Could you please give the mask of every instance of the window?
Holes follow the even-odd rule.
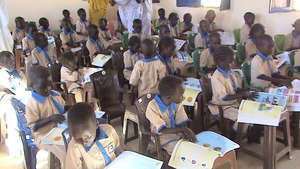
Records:
[[[296,10],[300,10],[300,0],[294,0],[292,4],[293,8]]]
[[[221,0],[201,0],[201,6],[206,7],[210,7],[219,8],[221,4]]]
[[[180,7],[208,7],[219,8],[221,5],[221,1],[223,0],[177,0],[177,6]]]

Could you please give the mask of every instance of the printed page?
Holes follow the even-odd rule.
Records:
[[[64,140],[63,142],[62,132],[66,129],[62,128],[53,128],[48,134],[41,139],[42,144],[56,145],[60,145],[64,146]]]
[[[194,106],[196,100],[198,95],[200,92],[200,91],[189,88],[185,88],[185,91],[183,95],[184,98],[182,104],[186,106]]]
[[[235,39],[233,33],[229,32],[217,32],[220,34],[221,42],[222,45],[231,45],[229,46],[235,45]]]
[[[111,55],[107,55],[99,54],[93,59],[92,64],[93,65],[99,67],[103,67],[112,57]]]

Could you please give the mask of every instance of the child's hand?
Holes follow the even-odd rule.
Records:
[[[51,117],[51,121],[57,123],[62,123],[65,119],[66,118],[62,115],[60,114],[56,114],[52,116]]]
[[[257,99],[259,96],[258,92],[249,92],[248,99],[253,100]]]
[[[186,127],[183,128],[184,139],[185,139],[191,142],[195,143],[197,140],[193,131],[190,129]]]

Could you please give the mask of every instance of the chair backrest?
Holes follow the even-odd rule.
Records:
[[[200,61],[201,51],[202,53],[203,49],[196,49],[196,50],[192,52],[193,64],[194,64],[195,72],[198,74],[200,71]]]
[[[250,86],[251,80],[251,63],[248,61],[244,62],[241,66],[241,69],[244,75],[244,85],[249,86]]]
[[[233,32],[235,40],[236,43],[240,43],[240,31],[242,30],[238,29],[234,29]]]
[[[237,63],[240,64],[241,64],[245,61],[246,57],[246,50],[244,45],[239,43],[238,45],[237,43],[237,54],[236,59],[237,57]]]
[[[284,45],[286,37],[284,34],[278,34],[274,36],[275,43],[276,49],[277,52],[280,53],[284,51]]]
[[[294,51],[289,54],[289,55],[291,63],[291,65],[293,65],[294,67],[295,63],[295,57],[296,51]]]
[[[147,107],[149,103],[155,96],[155,94],[147,94],[143,96],[138,99],[137,100],[135,104],[136,107],[138,111],[137,111],[138,113],[139,123],[142,124],[142,128],[143,127],[145,131],[149,131],[150,133],[150,123],[146,118],[145,114],[147,109]]]
[[[127,48],[128,46],[129,37],[129,33],[123,33],[122,38],[122,44],[124,48]]]
[[[188,35],[188,44],[191,49],[194,49],[195,47],[195,43],[194,43],[196,35],[198,34],[196,33],[192,33]]]
[[[206,75],[202,76],[201,76],[200,82],[201,80],[201,87],[204,93],[205,98],[205,102],[207,102],[211,100],[212,98],[213,93],[212,90],[211,79]],[[203,103],[206,104],[208,103]]]

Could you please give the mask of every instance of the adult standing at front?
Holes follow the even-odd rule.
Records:
[[[143,24],[142,33],[147,36],[151,36],[151,25],[152,11],[153,13],[152,6],[152,0],[110,0],[110,3],[113,5],[117,4],[121,20],[123,25],[128,29],[129,33],[133,33],[133,27],[132,27],[134,19],[138,19],[142,20],[142,26]]]
[[[13,40],[11,36],[10,32],[8,28],[9,21],[8,19],[8,15],[6,5],[6,0],[0,0],[0,51],[12,51],[13,47]]]
[[[89,19],[92,24],[98,25],[100,17],[101,18],[105,18],[106,16],[107,9],[109,4],[109,0],[85,0],[83,1],[88,1],[89,5]]]

